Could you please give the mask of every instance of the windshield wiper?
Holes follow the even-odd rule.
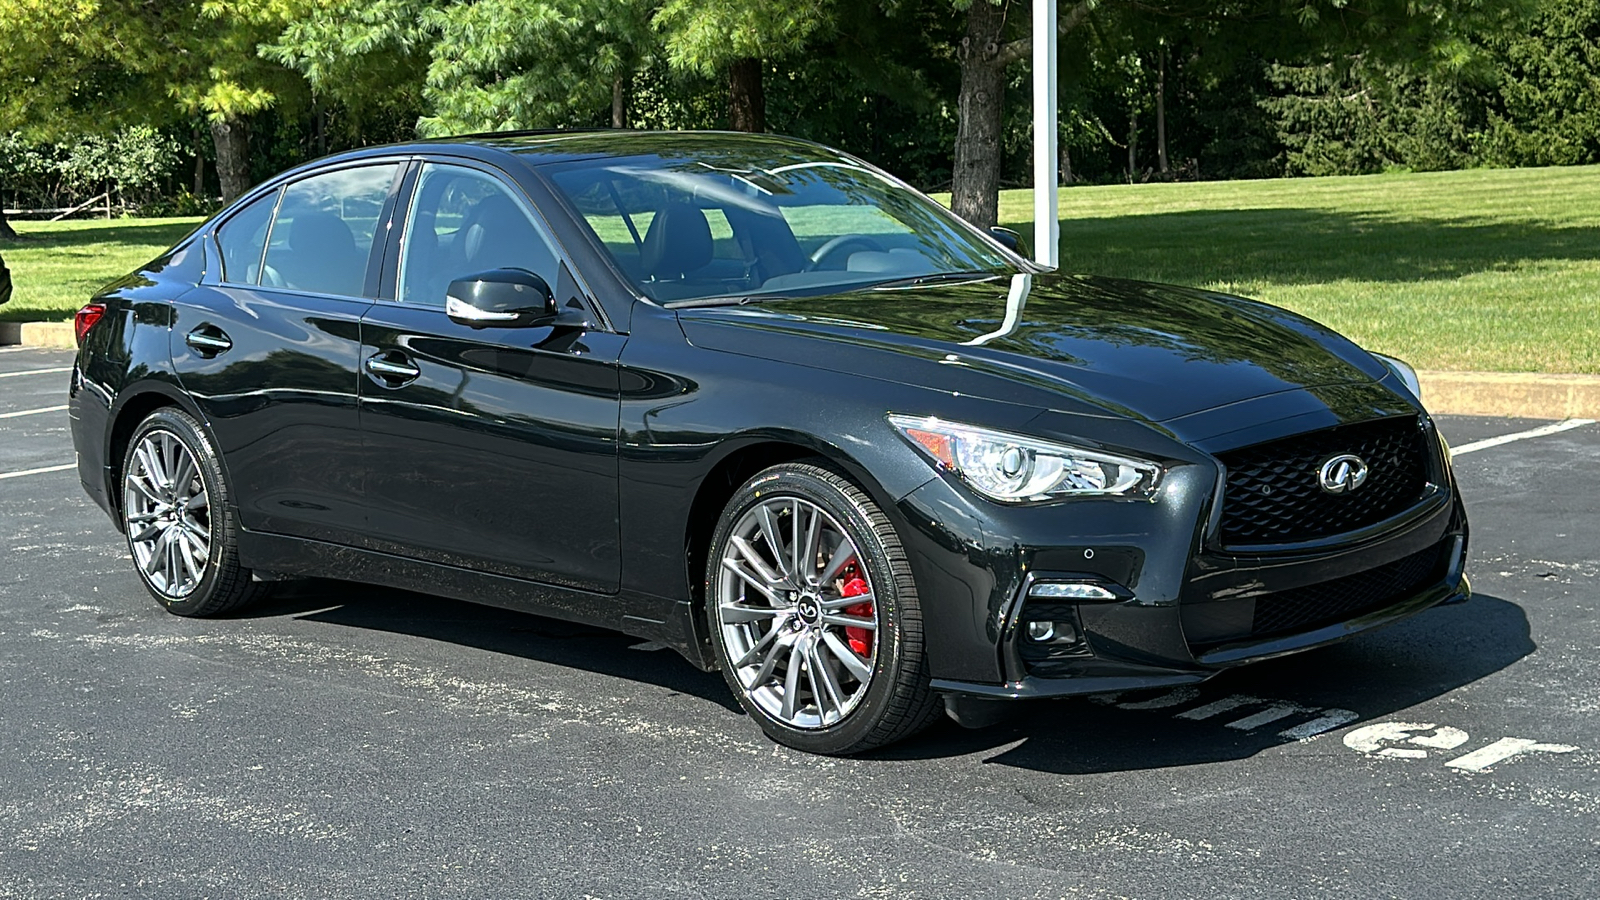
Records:
[[[948,281],[968,281],[1001,277],[999,273],[986,270],[945,272],[906,277],[868,284],[862,287],[866,290],[917,286]]]
[[[771,299],[783,299],[778,295],[735,295],[685,299],[663,303],[663,308],[670,309],[675,309],[747,305]]]
[[[838,294],[854,293],[885,288],[909,287],[948,281],[970,281],[1003,277],[1000,273],[986,270],[944,272],[897,278],[883,281],[848,282],[834,285],[822,285],[813,293],[808,293],[799,296],[808,297],[813,296],[822,297]],[[748,305],[774,301],[797,299],[797,295],[790,293],[771,292],[740,295],[729,295],[686,299],[661,303],[664,308],[675,309]]]

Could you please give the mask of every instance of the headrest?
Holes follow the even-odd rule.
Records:
[[[667,205],[654,216],[644,240],[641,255],[641,265],[645,276],[677,278],[700,269],[709,263],[713,256],[713,241],[709,224],[704,213],[697,207],[686,203],[674,202]]]
[[[293,217],[288,243],[290,248],[298,253],[318,253],[327,254],[350,253],[356,250],[354,236],[348,225],[337,215],[328,211],[310,210],[298,212]]]

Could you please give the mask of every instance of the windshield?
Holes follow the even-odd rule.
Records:
[[[734,163],[723,153],[713,161],[651,155],[560,164],[545,170],[556,188],[585,219],[602,247],[641,293],[662,304],[685,305],[707,298],[813,295],[950,273],[989,273],[1012,268],[1008,258],[955,220],[948,211],[875,171],[844,160]]]

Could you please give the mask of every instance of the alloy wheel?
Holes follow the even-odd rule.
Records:
[[[193,454],[177,436],[162,428],[146,433],[134,448],[124,479],[124,517],[130,548],[145,580],[161,595],[175,601],[192,594],[205,576],[210,563],[212,539],[211,512],[207,488]]]
[[[792,728],[810,730],[834,726],[853,711],[867,693],[876,660],[878,620],[874,588],[855,541],[833,516],[814,503],[796,496],[766,497],[744,513],[734,525],[719,561],[714,613],[737,680],[747,697],[767,714]]]

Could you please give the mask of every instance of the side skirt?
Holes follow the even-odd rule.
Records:
[[[334,578],[424,593],[610,629],[660,643],[677,651],[698,668],[708,668],[690,620],[692,606],[687,603],[625,592],[612,596],[410,559],[405,557],[309,539],[241,530],[239,537],[239,560],[244,567],[259,571],[265,581],[287,576]]]

